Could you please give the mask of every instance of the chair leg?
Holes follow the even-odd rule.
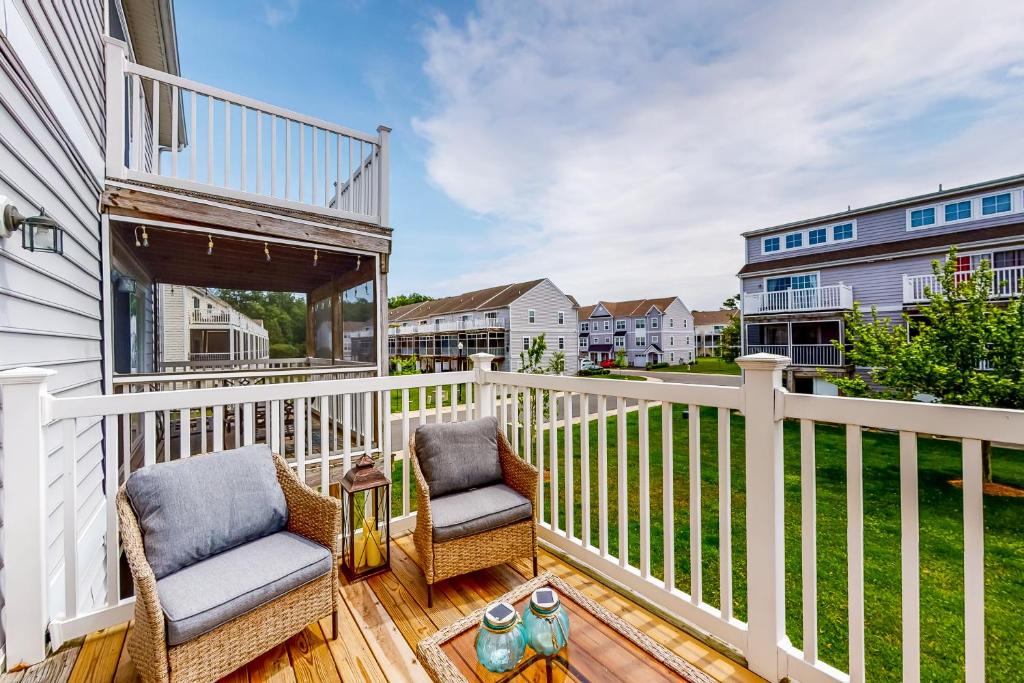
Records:
[[[428,609],[433,607],[432,606],[432,584],[427,584]]]
[[[336,640],[338,636],[339,626],[339,614],[338,607],[335,607],[332,617],[332,626],[331,641]]]
[[[537,556],[533,556],[533,576],[535,579],[538,575],[538,560]]]

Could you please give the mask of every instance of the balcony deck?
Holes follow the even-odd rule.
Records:
[[[343,603],[340,638],[328,642],[329,620],[311,627],[222,680],[236,682],[289,681],[305,682],[374,681],[428,681],[428,676],[414,655],[417,641],[493,600],[532,576],[529,563],[525,560],[473,573],[438,584],[433,608],[427,609],[425,583],[416,562],[411,534],[396,538],[392,546],[392,570],[363,582],[342,586]],[[541,570],[556,574],[581,591],[620,614],[662,644],[721,681],[759,681],[763,680],[688,634],[543,550],[540,559]],[[123,624],[88,635],[83,642],[71,643],[49,659],[25,671],[0,677],[1,683],[25,683],[29,681],[124,682],[139,680],[124,643],[131,624]]]

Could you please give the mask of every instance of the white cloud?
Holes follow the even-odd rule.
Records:
[[[709,3],[703,7],[651,3],[646,9],[615,2],[548,3],[538,7],[484,1],[461,25],[441,16],[425,38],[426,72],[435,90],[434,113],[413,123],[431,145],[427,163],[431,180],[463,207],[488,217],[497,226],[476,252],[480,265],[440,286],[451,291],[520,278],[547,276],[582,300],[679,294],[694,307],[713,307],[738,287],[733,276],[743,259],[742,231],[933,189],[937,184],[986,179],[1019,170],[1024,141],[1014,131],[1024,100],[1005,80],[1010,69],[1024,60],[1024,2],[987,6],[984,13],[957,1],[937,3],[926,13],[912,0],[876,4],[839,2]]]
[[[265,0],[263,4],[264,20],[271,28],[292,22],[297,16],[299,11],[300,0]]]

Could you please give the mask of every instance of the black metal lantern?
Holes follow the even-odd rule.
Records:
[[[374,459],[365,453],[345,475],[341,482],[343,499],[343,526],[341,567],[347,579],[353,581],[387,570],[390,565],[390,481],[374,464]]]
[[[46,215],[44,210],[40,209],[39,215],[32,217],[25,217],[12,204],[5,204],[3,211],[3,226],[0,236],[8,237],[16,230],[21,229],[23,247],[29,251],[49,253],[63,255],[63,230],[54,219]]]

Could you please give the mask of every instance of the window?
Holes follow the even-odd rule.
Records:
[[[817,273],[775,277],[766,279],[766,291],[771,292],[785,291],[792,289],[804,289],[815,288],[818,286]]]
[[[536,313],[535,309],[528,309],[528,322],[532,324],[536,322]]]
[[[776,252],[780,250],[780,238],[776,236],[763,239],[763,252],[766,253]]]
[[[971,202],[968,200],[945,205],[944,211],[945,213],[945,221],[948,222],[966,219],[971,217]]]
[[[557,314],[557,322],[560,326],[564,324],[564,312],[560,311]]]
[[[827,239],[827,228],[816,228],[808,231],[808,241],[809,245],[814,245],[826,243]]]
[[[585,322],[581,323],[580,328],[582,332],[588,332],[589,330],[589,324],[588,322]]]
[[[643,347],[646,346],[646,338],[643,336],[638,336],[637,335],[635,344],[639,347]]]
[[[657,335],[652,335],[651,339],[651,343],[654,344],[658,344],[659,342],[659,336]]]
[[[669,346],[672,347],[675,345],[674,338],[675,337],[670,337],[669,340]]]
[[[935,224],[935,208],[933,207],[923,209],[915,210],[911,211],[911,227],[921,227]]]
[[[797,248],[802,246],[802,233],[790,233],[785,236],[785,243],[786,249],[790,249]]]
[[[853,223],[846,223],[834,226],[833,227],[833,237],[834,241],[839,241],[852,239],[853,237],[854,228]]]
[[[651,321],[651,326],[654,330],[655,329],[659,328],[659,319],[657,318],[652,318]]]
[[[531,343],[530,337],[524,335],[523,340],[523,349],[525,350],[530,348],[530,341]]]
[[[672,328],[674,327],[674,319],[670,318],[669,321],[669,327]],[[685,320],[684,323],[685,325]]]
[[[1009,212],[1011,209],[1011,193],[1004,193],[982,198],[982,215],[990,215],[998,213]]]
[[[669,358],[670,362],[674,362],[674,352],[670,352],[669,354]]]
[[[584,337],[579,339],[579,348],[585,351],[588,347],[588,338]]]
[[[626,330],[626,321],[624,320],[616,320],[615,325],[616,330],[618,331],[622,331]]]
[[[625,336],[618,336],[614,338],[614,344],[615,348],[625,348]]]
[[[607,331],[610,329],[610,320],[605,320],[604,323],[604,330]]]
[[[644,330],[646,326],[646,319],[636,319],[634,322],[634,330]]]
[[[193,297],[193,308],[197,310],[200,308],[200,302],[198,297]]]
[[[557,340],[558,348],[560,350],[564,350],[565,348],[565,341],[564,337],[559,336]]]

